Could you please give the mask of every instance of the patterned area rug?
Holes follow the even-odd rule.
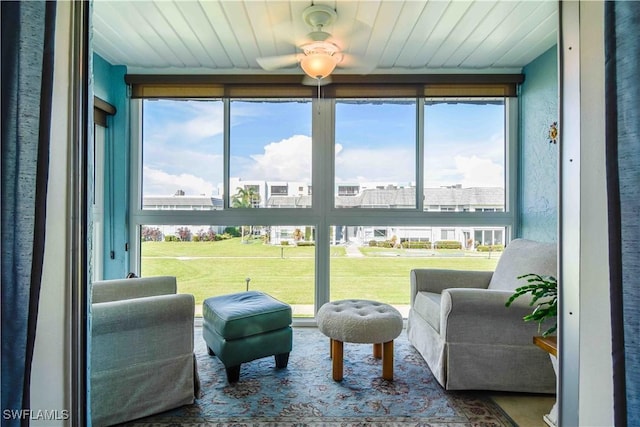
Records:
[[[194,404],[125,424],[130,427],[261,426],[419,426],[423,427],[512,426],[517,425],[489,398],[476,392],[445,392],[435,379],[419,354],[407,341],[405,330],[395,342],[394,381],[381,379],[381,361],[372,357],[372,345],[344,343],[344,379],[340,382],[332,381],[328,339],[315,328],[294,328],[292,351],[287,369],[276,370],[273,356],[241,365],[240,382],[231,385],[227,383],[224,367],[217,358],[208,356],[200,329],[196,327],[195,344],[202,395]]]

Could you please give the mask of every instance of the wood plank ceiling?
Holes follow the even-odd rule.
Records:
[[[558,10],[557,1],[473,0],[336,0],[313,2],[329,6],[337,11],[338,19],[326,29],[349,57],[368,65],[371,73],[381,74],[456,73],[520,73],[522,68],[557,42]],[[301,53],[298,47],[312,29],[303,21],[302,14],[312,1],[248,0],[146,0],[123,1],[95,0],[93,4],[93,49],[111,65],[127,65],[129,73],[137,74],[260,74],[267,73],[258,64],[255,58]],[[276,74],[303,74],[298,65],[276,70]],[[354,69],[339,66],[335,73],[355,73]]]

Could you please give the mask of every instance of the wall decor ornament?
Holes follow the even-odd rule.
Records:
[[[557,126],[557,122],[553,122],[550,126],[549,133],[549,143],[556,144],[557,144],[558,132]]]

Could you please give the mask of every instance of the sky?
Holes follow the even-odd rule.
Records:
[[[222,187],[223,167],[223,105],[221,101],[144,100],[143,108],[143,195],[171,195],[180,189],[187,195],[220,195]],[[502,105],[458,103],[436,103],[425,106],[425,187],[436,187],[448,185],[503,187],[504,179],[504,109]],[[416,109],[413,103],[388,102],[338,102],[336,108],[336,183],[383,182],[405,185],[415,182]],[[248,180],[303,182],[311,182],[311,102],[264,102],[232,101],[230,109],[230,144],[231,148],[230,176]]]

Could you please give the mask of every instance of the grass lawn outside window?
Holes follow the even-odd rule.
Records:
[[[250,289],[263,291],[293,306],[295,317],[313,317],[315,246],[285,246],[264,244],[261,239],[254,239],[242,244],[239,237],[226,240],[209,242],[141,242],[141,276],[172,275],[177,277],[178,292],[194,294],[196,303],[196,315],[201,317],[202,301],[208,297],[237,292],[246,291],[246,278],[251,278]],[[361,256],[351,256],[344,246],[331,246],[331,299],[361,298],[381,301],[399,307],[403,312],[409,309],[409,271],[414,268],[434,268],[480,270],[494,270],[501,253],[484,253],[460,250],[433,250],[356,247]]]

